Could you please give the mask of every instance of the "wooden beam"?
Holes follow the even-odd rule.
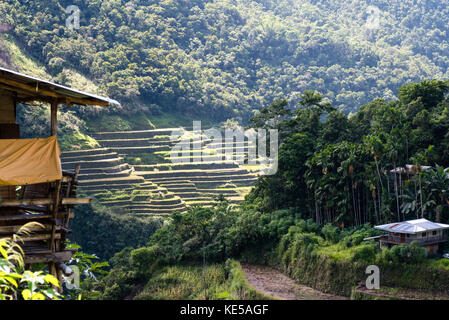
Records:
[[[57,215],[59,207],[61,188],[61,184],[62,184],[61,180],[60,180],[56,182],[56,189],[54,198],[54,202],[52,208],[52,218],[53,216],[52,223],[53,221],[50,243],[50,248],[52,252],[55,252],[55,247],[56,249],[55,243],[55,239],[57,224]]]
[[[4,200],[0,203],[0,207],[17,207],[21,206],[44,205],[49,205],[53,204],[53,199],[49,198],[45,198],[43,199],[33,199],[11,200]],[[64,205],[68,205],[89,204],[92,200],[92,198],[63,198],[61,204]]]
[[[3,78],[0,77],[0,83],[2,83],[6,84],[15,88],[19,88],[23,90],[28,92],[33,93],[36,95],[43,95],[41,94],[55,98],[57,98],[61,97],[61,96],[54,92],[42,89],[39,88],[39,84],[38,82],[36,87],[35,87],[25,84],[11,80]]]
[[[58,286],[57,290],[61,295],[63,292],[63,285],[62,268],[61,269],[60,264],[56,264],[56,267],[57,279],[59,283],[59,288]]]
[[[58,106],[58,102],[57,100],[53,100],[51,104],[51,136],[56,136],[57,134],[58,125],[57,116]]]
[[[25,103],[31,103],[36,101],[50,103],[54,100],[52,98],[48,98],[41,96],[30,96],[20,97],[20,95],[17,99],[18,102]]]
[[[45,252],[34,254],[32,253],[34,252],[27,253],[26,249],[25,252],[24,262],[28,264],[37,263],[45,263],[52,262],[61,263],[67,261],[69,261],[72,257],[72,256],[75,251],[71,250],[67,250],[59,252],[52,253],[50,252]]]
[[[0,88],[8,91],[8,92],[21,94],[25,96],[26,97],[19,97],[21,96],[16,97],[20,100],[21,99],[26,99],[30,97],[35,97],[40,99],[44,98],[48,100],[46,101],[51,101],[47,99],[51,99],[49,97],[45,97],[41,96],[35,92],[32,92],[28,90],[23,90],[23,89],[12,86],[7,85],[2,83],[0,83]]]
[[[47,234],[41,234],[25,236],[21,236],[21,240],[25,242],[36,241],[50,240],[52,237],[53,236],[49,233]],[[61,234],[60,233],[56,233],[54,237],[54,239],[58,240],[59,239],[61,238]]]
[[[0,234],[11,233],[17,233],[22,226],[20,225],[11,225],[9,226],[0,226]],[[43,229],[42,227],[38,227],[28,228],[26,229],[30,232],[38,232],[47,231],[51,230],[51,225],[47,224],[43,224]]]
[[[109,106],[108,102],[91,98],[83,99],[69,96],[44,89],[40,89],[38,85],[35,87],[18,82],[12,80],[0,78],[0,82],[12,88],[7,88],[8,90],[12,90],[16,92],[22,92],[35,97],[39,99],[38,101],[48,101],[48,98],[41,96],[45,96],[59,100],[65,104],[93,105],[102,106]]]
[[[86,105],[101,106],[105,106],[103,107],[109,106],[109,103],[105,101],[89,99],[81,99],[73,97],[67,97],[67,105]]]
[[[48,219],[52,218],[52,216],[48,214],[19,214],[21,215],[1,216],[0,217],[0,222],[18,221],[22,220],[26,221],[31,220],[31,221],[36,220],[41,220]],[[68,212],[64,212],[62,213],[58,213],[58,218],[64,218],[64,216],[69,215],[69,218],[72,219],[74,218],[74,213],[72,212],[66,213]]]

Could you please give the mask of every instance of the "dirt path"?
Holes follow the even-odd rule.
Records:
[[[242,268],[246,275],[249,283],[258,291],[277,299],[284,300],[345,300],[348,298],[323,293],[312,288],[297,284],[295,281],[278,271],[269,267],[257,265],[242,264]]]

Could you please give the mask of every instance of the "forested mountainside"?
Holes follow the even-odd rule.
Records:
[[[53,0],[46,1],[6,0],[0,4],[0,18],[8,28],[3,28],[23,49],[44,65],[51,76],[59,82],[70,84],[70,70],[75,70],[93,80],[101,92],[120,100],[125,107],[124,114],[138,113],[157,114],[162,110],[180,110],[187,115],[213,115],[218,121],[233,117],[247,121],[254,110],[267,106],[276,98],[286,98],[294,104],[298,101],[300,93],[306,89],[318,90],[336,106],[341,108],[347,113],[376,98],[392,99],[401,85],[432,78],[447,79],[449,11],[446,1],[351,1],[347,0],[311,1],[281,0],[222,0],[218,1],[196,0],[165,1],[133,0],[75,0],[71,1]],[[80,30],[69,30],[66,26],[65,8],[74,4],[80,8]],[[7,52],[2,48],[3,65],[8,63]]]

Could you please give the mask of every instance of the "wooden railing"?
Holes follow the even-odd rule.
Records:
[[[382,237],[381,240],[385,242],[396,244],[409,244],[415,241],[416,241],[418,245],[423,245],[435,243],[444,242],[448,239],[447,235],[429,236],[430,237],[420,238],[414,238],[397,236],[389,234]]]
[[[32,227],[31,233],[20,236],[23,241],[21,246],[25,254],[24,259],[26,264],[39,263],[49,263],[51,273],[61,279],[62,274],[59,264],[69,260],[73,253],[73,249],[66,249],[66,236],[70,233],[69,224],[70,219],[74,217],[73,209],[74,205],[90,203],[91,199],[87,198],[77,198],[76,192],[79,167],[78,165],[74,172],[63,172],[63,179],[53,182],[22,186],[18,192],[8,192],[9,198],[0,200],[0,238],[11,238],[24,225],[29,222],[36,222],[40,224]]]

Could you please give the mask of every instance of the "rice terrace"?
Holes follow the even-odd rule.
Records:
[[[191,131],[191,139],[186,135],[186,131],[175,128],[149,130],[116,132],[99,132],[93,134],[100,147],[93,149],[85,149],[63,152],[62,157],[62,168],[70,168],[77,165],[81,165],[79,177],[81,190],[90,196],[94,196],[104,205],[118,207],[138,216],[153,215],[166,216],[175,211],[184,212],[187,205],[198,205],[209,207],[213,205],[220,196],[232,203],[240,203],[257,180],[259,166],[255,163],[248,169],[243,159],[248,157],[248,150],[251,146],[248,141],[237,142],[232,137],[222,143],[212,143],[214,139],[204,139],[201,132]],[[199,150],[192,149],[186,157],[184,153],[174,155],[173,147],[183,140],[194,146],[199,144]],[[230,151],[233,159],[228,160],[225,155]],[[179,133],[178,139],[171,138],[175,132]],[[200,156],[195,155],[195,151],[199,151]],[[229,149],[229,139],[232,141]]]

